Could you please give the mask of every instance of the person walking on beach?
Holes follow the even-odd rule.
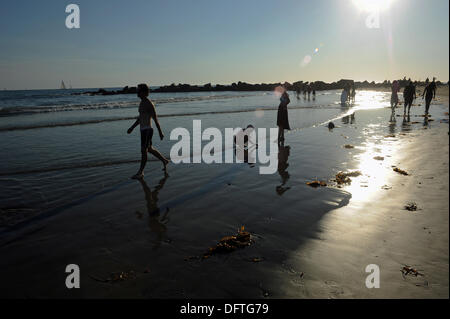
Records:
[[[427,85],[422,95],[422,99],[423,99],[425,95],[426,108],[425,106],[425,114],[428,115],[429,109],[431,102],[432,99],[435,98],[436,94],[436,87],[435,78],[433,78],[433,81]]]
[[[151,121],[153,118],[159,133],[160,139],[163,140],[164,136],[157,117],[154,104],[148,99],[149,89],[146,84],[139,84],[137,90],[137,94],[141,101],[139,105],[139,115],[133,125],[128,129],[127,133],[130,134],[136,126],[140,125],[141,145],[141,163],[138,172],[131,178],[136,179],[142,179],[145,173],[143,173],[147,160],[147,152],[152,154],[162,162],[164,166],[163,170],[166,171],[166,167],[169,162],[161,153],[152,146],[153,129],[151,125]]]
[[[356,92],[355,87],[353,84],[352,87],[350,97],[351,101],[354,102],[355,100]]]
[[[398,99],[399,85],[397,80],[394,80],[392,84],[391,89],[392,93],[391,94],[391,102],[390,100],[391,105],[392,113],[395,113],[395,109],[398,103]]]
[[[288,119],[288,115],[287,106],[290,102],[289,96],[285,88],[281,86],[281,88],[283,92],[280,98],[280,102],[277,115],[277,125],[279,129],[278,138],[278,144],[283,143],[284,143],[284,130],[290,130],[290,127]]]
[[[415,87],[412,81],[410,80],[408,85],[405,87],[403,95],[404,97],[404,115],[406,115],[406,109],[408,106],[408,116],[410,113],[410,109],[412,105],[414,99],[416,99],[416,92]]]

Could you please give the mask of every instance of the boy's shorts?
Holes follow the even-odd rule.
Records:
[[[140,130],[141,134],[141,149],[145,149],[149,148],[152,144],[153,128],[145,128],[147,129]]]

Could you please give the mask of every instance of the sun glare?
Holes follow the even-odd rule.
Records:
[[[359,10],[363,11],[370,12],[382,11],[388,9],[393,1],[394,0],[352,0],[353,2]]]

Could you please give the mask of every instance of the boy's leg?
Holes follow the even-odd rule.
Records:
[[[428,114],[431,101],[431,99],[426,98],[426,105],[425,114]]]
[[[141,162],[140,167],[137,173],[133,176],[131,177],[134,179],[139,179],[143,177],[143,172],[146,165],[147,159],[148,159],[146,150],[145,149],[141,149]]]
[[[164,166],[164,171],[166,168],[166,166],[169,162],[169,160],[164,157],[160,152],[151,146],[148,148],[148,152],[150,153],[157,158],[162,162]]]

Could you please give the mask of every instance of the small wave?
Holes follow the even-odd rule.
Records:
[[[71,111],[94,110],[105,109],[128,108],[136,107],[138,102],[135,100],[131,101],[111,101],[98,103],[76,104],[66,104],[62,105],[58,104],[51,104],[35,106],[28,106],[6,107],[0,108],[0,116],[11,116],[27,114],[58,112]],[[160,104],[202,101],[239,98],[248,97],[252,95],[212,95],[208,96],[184,97],[162,98],[153,99],[153,103]]]
[[[73,122],[69,122],[51,123],[31,125],[12,126],[0,127],[0,132],[27,130],[45,128],[63,127],[83,125],[96,124],[108,122],[131,120],[135,120],[136,116],[131,117],[126,117],[106,118],[95,120],[89,120]],[[164,114],[158,115],[158,118],[171,117],[198,116],[203,115],[225,114],[242,113],[260,111],[275,111],[279,108],[275,107],[258,107],[258,108],[235,110],[213,111],[186,113]],[[337,107],[332,107],[328,106],[322,107],[298,106],[300,107],[291,107],[290,110],[303,109],[337,109]]]

